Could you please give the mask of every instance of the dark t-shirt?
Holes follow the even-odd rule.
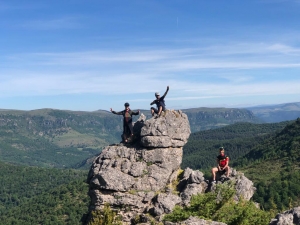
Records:
[[[132,121],[132,115],[137,115],[140,113],[138,112],[134,112],[129,109],[130,110],[125,111],[127,110],[125,110],[118,112],[112,111],[112,113],[119,115],[123,115],[124,119],[124,121],[123,119],[124,123],[131,123]]]
[[[162,111],[165,111],[166,107],[165,109],[165,104],[164,97],[165,96],[161,97],[158,99],[154,100],[155,105],[156,103],[156,105],[158,109],[161,105],[162,107]]]

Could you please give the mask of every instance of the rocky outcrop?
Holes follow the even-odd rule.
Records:
[[[254,193],[256,189],[253,185],[253,182],[246,177],[245,177],[243,173],[239,172],[235,171],[237,170],[232,170],[231,174],[230,179],[234,178],[235,180],[235,190],[236,188],[235,200],[238,201],[240,197],[246,200],[250,200],[254,194]]]
[[[221,222],[209,221],[195,217],[190,217],[186,220],[178,223],[166,222],[165,225],[226,225],[226,224]]]
[[[190,127],[188,119],[186,115],[180,111],[166,111],[157,119],[153,118],[145,122],[145,123],[141,130],[141,144],[145,147],[183,147],[187,141],[190,134]]]
[[[129,144],[117,144],[105,147],[100,155],[95,158],[88,175],[89,193],[91,199],[90,212],[103,209],[105,203],[107,203],[121,215],[123,224],[135,224],[138,222],[142,224],[151,224],[151,220],[161,221],[164,215],[170,213],[177,204],[182,206],[189,205],[192,195],[206,192],[215,189],[204,177],[202,172],[186,168],[183,172],[180,168],[182,160],[183,146],[187,141],[190,134],[190,130],[187,116],[180,111],[167,111],[160,117],[156,118],[154,117],[148,120],[142,115],[138,121],[134,124],[134,140]],[[236,184],[237,198],[241,196],[247,199],[251,198],[252,184],[242,175],[233,170],[230,177]],[[207,224],[204,220],[200,220],[196,218],[189,218],[186,224]],[[221,176],[218,182],[226,182]],[[219,223],[210,221],[210,224],[223,224]]]
[[[271,220],[270,224],[268,225],[300,225],[300,207],[297,207],[290,210],[286,211],[282,213],[277,214],[275,218]]]

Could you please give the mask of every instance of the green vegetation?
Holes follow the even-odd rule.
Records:
[[[68,169],[56,169],[52,167],[65,168],[88,168],[85,160],[99,153],[103,147],[119,141],[122,130],[122,118],[104,111],[90,112],[75,112],[45,109],[27,112],[21,111],[0,111],[0,118],[0,195],[0,214],[1,224],[23,224],[81,224],[80,219],[87,211],[89,202],[88,185],[84,182],[88,171]],[[269,212],[263,211],[256,208],[253,203],[242,200],[237,204],[233,202],[230,187],[226,190],[220,187],[218,191],[223,193],[223,198],[216,201],[215,193],[208,193],[204,195],[195,196],[190,207],[181,208],[177,206],[173,213],[164,218],[173,221],[183,220],[191,215],[224,222],[228,224],[267,224],[273,212],[282,211],[289,208],[300,205],[300,199],[298,195],[300,191],[300,119],[294,122],[285,122],[274,124],[258,124],[242,123],[230,124],[248,114],[238,114],[236,110],[226,120],[226,109],[213,111],[202,109],[192,109],[186,111],[191,114],[190,120],[192,130],[222,127],[217,129],[198,132],[191,134],[189,141],[184,147],[183,168],[188,166],[194,169],[209,169],[214,165],[219,146],[224,146],[227,154],[231,160],[230,165],[245,173],[248,178],[254,181],[257,190],[253,197],[254,201],[260,203],[261,207]],[[104,211],[94,214],[94,223],[119,224],[119,219],[113,211],[106,207]],[[43,167],[18,166],[3,162]],[[200,121],[204,118],[209,118],[206,122]],[[249,118],[256,119],[249,114]],[[177,186],[175,181],[172,186]]]
[[[92,212],[92,217],[88,224],[89,225],[122,225],[121,219],[117,214],[116,212],[112,210],[108,204],[106,204],[103,209],[104,210],[100,210]]]
[[[298,194],[300,190],[300,178],[299,174],[300,162],[300,119],[297,119],[296,121],[288,125],[280,132],[257,145],[246,155],[234,163],[234,166],[237,166],[239,170],[243,170],[248,178],[254,181],[257,187],[257,191],[254,196],[254,200],[260,203],[263,208],[268,209],[276,208],[280,211],[296,206],[299,206],[300,200]]]
[[[24,225],[35,224],[68,224],[72,225],[81,224],[80,219],[88,210],[89,198],[87,194],[88,190],[88,186],[84,181],[86,177],[87,171],[64,169],[51,169],[21,166],[17,166],[4,163],[0,163],[0,216],[1,224],[7,225],[12,224],[20,224]]]
[[[122,130],[122,116],[114,115],[107,111],[84,112],[80,111],[71,111],[47,109],[29,111],[5,110],[0,111],[0,160],[17,164],[46,167],[67,168],[75,168],[79,165],[88,168],[83,162],[97,154],[107,145],[120,142]],[[188,114],[192,131],[203,130],[220,127],[240,121],[249,121],[253,122],[257,121],[250,111],[238,109],[229,109],[221,108],[217,109],[200,108],[183,110]],[[145,114],[147,118],[151,117],[149,110],[142,110],[141,113]],[[136,121],[139,116],[135,116],[132,120]]]
[[[121,131],[121,123],[120,118],[114,116],[107,112],[100,111],[94,112],[77,112],[56,110],[46,109],[41,110],[29,111],[0,111],[0,160],[17,164],[46,167],[70,168],[82,161],[93,156],[101,151],[103,147],[113,143],[118,142]]]
[[[231,161],[243,156],[251,150],[255,146],[260,143],[278,130],[282,130],[289,122],[280,122],[282,123],[265,124],[238,123],[221,128],[205,131],[196,132],[191,134],[187,143],[183,149],[183,159],[182,168],[189,167],[195,169],[209,169],[216,165],[216,157],[219,153],[218,150],[221,145],[225,148],[225,154],[229,156]]]
[[[235,191],[231,184],[223,184],[219,185],[216,185],[216,190],[213,192],[208,192],[210,193],[196,195],[192,197],[190,206],[184,207],[183,208],[178,206],[175,207],[172,213],[165,216],[163,220],[169,221],[176,222],[185,220],[191,216],[195,216],[207,220],[211,220],[216,221],[223,222],[229,225],[243,225],[264,224],[268,224],[273,215],[272,213],[261,210],[256,207],[254,203],[250,201],[246,201],[241,198],[239,202],[235,202],[233,198]]]
[[[224,146],[226,153],[230,157],[231,161],[230,165],[239,170],[244,172],[247,177],[254,182],[257,189],[252,199],[259,203],[266,210],[273,210],[282,211],[300,205],[300,199],[298,195],[300,188],[299,170],[300,168],[300,119],[294,121],[284,122],[272,124],[258,124],[240,123],[213,130],[199,132],[191,134],[188,143],[184,146],[183,167],[188,166],[195,169],[207,170],[210,177],[209,169],[215,165],[215,158],[218,153],[218,146]]]

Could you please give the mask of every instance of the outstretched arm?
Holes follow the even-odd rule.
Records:
[[[162,97],[164,98],[167,94],[169,90],[169,86],[167,86],[167,90],[166,91]]]
[[[154,101],[149,104],[151,105],[155,104],[155,99]]]
[[[139,109],[137,112],[132,112],[133,115],[139,115],[140,111]]]
[[[122,111],[120,112],[116,112],[112,110],[114,109],[110,108],[110,110],[113,114],[122,115]]]

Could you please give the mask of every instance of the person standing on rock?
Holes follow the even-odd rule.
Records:
[[[169,90],[169,86],[167,86],[167,89],[163,96],[160,97],[160,96],[159,92],[156,92],[155,95],[156,99],[152,102],[151,101],[150,105],[156,104],[157,108],[156,110],[154,107],[151,107],[151,113],[153,117],[155,113],[156,114],[158,115],[156,116],[160,116],[162,111],[165,111],[166,110],[164,98],[165,98]]]
[[[123,111],[117,112],[113,111],[113,110],[111,107],[110,110],[113,114],[122,115],[123,115],[123,128],[122,141],[124,142],[128,142],[128,139],[133,137],[133,130],[132,119],[132,115],[139,115],[140,111],[139,109],[137,112],[132,111],[129,107],[129,103],[125,102],[127,103],[124,104],[125,108]]]
[[[229,175],[229,171],[230,167],[228,166],[229,162],[229,157],[225,155],[225,152],[223,147],[219,147],[220,155],[217,156],[217,162],[218,166],[213,168],[212,169],[212,175],[213,179],[212,182],[216,183],[216,173],[219,172],[222,174],[226,173],[226,176],[228,179]]]

